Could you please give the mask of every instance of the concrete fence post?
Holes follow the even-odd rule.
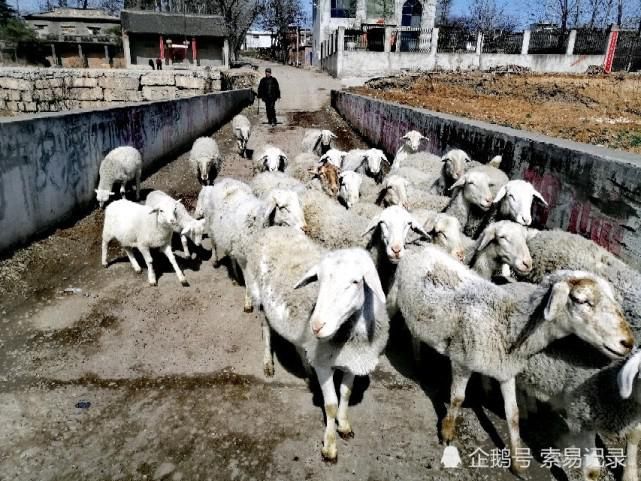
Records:
[[[483,33],[481,32],[480,31],[477,35],[477,39],[475,53],[478,57],[479,54],[480,56],[482,52],[483,38]]]
[[[437,52],[438,42],[439,33],[439,29],[440,28],[436,27],[432,29],[432,34],[430,50],[430,55],[436,56]]]
[[[336,64],[336,68],[335,72],[336,78],[341,78],[343,62],[344,60],[345,34],[345,27],[339,27],[337,31],[337,43]]]
[[[521,55],[527,55],[529,50],[529,46],[531,35],[531,31],[529,30],[525,30],[523,34],[523,39],[521,51]]]
[[[392,34],[392,27],[388,26],[385,26],[384,35],[384,52],[387,53],[391,52]]]
[[[574,47],[576,42],[577,31],[572,29],[569,35],[566,51],[566,55],[572,55],[574,51]]]

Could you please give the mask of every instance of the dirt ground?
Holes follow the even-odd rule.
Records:
[[[641,75],[619,75],[597,76],[475,73],[436,73],[416,75],[405,75],[395,78],[386,78],[370,81],[366,86],[352,88],[356,92],[391,101],[490,122],[515,128],[534,131],[552,136],[634,152],[641,153]]]
[[[418,367],[410,358],[410,341],[402,326],[394,325],[390,344],[373,376],[357,380],[350,415],[356,438],[339,442],[338,464],[323,464],[320,454],[323,426],[322,397],[314,380],[307,384],[294,350],[281,340],[275,339],[276,377],[267,380],[262,374],[262,344],[258,313],[243,314],[243,288],[231,282],[224,267],[213,269],[207,242],[196,260],[178,259],[191,286],[181,287],[166,260],[154,252],[159,281],[157,288],[146,285],[146,274],[135,275],[122,251],[115,244],[110,247],[110,265],[106,270],[100,266],[100,241],[103,213],[98,209],[0,261],[0,480],[68,481],[75,480],[330,480],[509,480],[515,477],[504,468],[470,468],[477,447],[489,454],[507,439],[499,399],[482,395],[477,381],[470,386],[457,441],[465,468],[443,469],[440,462],[444,447],[439,441],[437,425],[445,413],[449,379],[447,361],[428,351]],[[327,125],[338,134],[340,148],[362,147],[363,143],[335,113],[327,108],[312,112],[280,112],[278,128],[269,129],[253,107],[246,111],[256,126],[249,148],[254,149],[270,140],[293,155],[297,150],[305,127]],[[162,189],[193,206],[199,189],[183,154],[145,178],[144,190]],[[227,161],[221,175],[249,179],[251,163],[235,153],[229,124],[213,133]],[[534,454],[550,444],[550,418],[545,414],[522,420],[523,437]],[[566,479],[565,475],[534,462],[527,475],[533,480]],[[315,102],[327,101],[323,90]],[[295,74],[276,70],[275,75]]]

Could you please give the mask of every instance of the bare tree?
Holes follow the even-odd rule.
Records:
[[[496,0],[471,0],[468,7],[468,15],[457,20],[463,23],[469,30],[487,32],[500,30],[507,31],[513,31],[517,23],[516,19],[507,13],[504,6],[497,3]]]
[[[303,9],[300,0],[265,0],[260,13],[260,23],[263,27],[275,33],[276,37],[276,45],[278,57],[281,61],[286,61],[290,42],[290,26],[300,26],[304,19]]]

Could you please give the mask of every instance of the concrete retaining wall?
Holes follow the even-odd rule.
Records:
[[[204,69],[183,71],[174,70],[153,71],[149,70],[82,69],[26,68],[0,68],[0,110],[7,110],[11,112],[55,112],[83,108],[92,108],[120,103],[173,99],[200,95],[221,90],[221,71]]]
[[[637,268],[641,268],[641,156],[619,151],[555,138],[454,116],[377,100],[345,92],[332,91],[332,105],[353,127],[369,140],[389,153],[395,152],[400,143],[400,137],[409,130],[417,129],[430,138],[429,150],[439,155],[452,148],[462,148],[478,160],[486,161],[498,153],[503,155],[502,169],[512,178],[523,178],[533,183],[549,202],[549,209],[537,208],[535,218],[548,228],[557,227],[580,234],[593,240]]]
[[[145,169],[150,169],[160,160],[189,146],[199,136],[219,127],[253,100],[251,90],[245,89],[169,101],[162,101],[119,107],[98,109],[79,113],[43,114],[21,120],[0,119],[0,252],[27,240],[35,234],[58,225],[62,220],[94,203],[100,162],[109,151],[118,146],[131,145],[141,150]]]

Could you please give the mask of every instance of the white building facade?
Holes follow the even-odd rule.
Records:
[[[381,25],[430,29],[434,27],[437,16],[438,0],[313,0],[313,38],[312,47],[314,64],[319,64],[321,56],[321,43],[340,27],[348,29],[359,29],[363,26],[373,25],[371,26]]]
[[[265,49],[272,47],[272,40],[273,34],[269,31],[263,31],[251,30],[246,33],[245,41],[242,46],[243,50]]]

